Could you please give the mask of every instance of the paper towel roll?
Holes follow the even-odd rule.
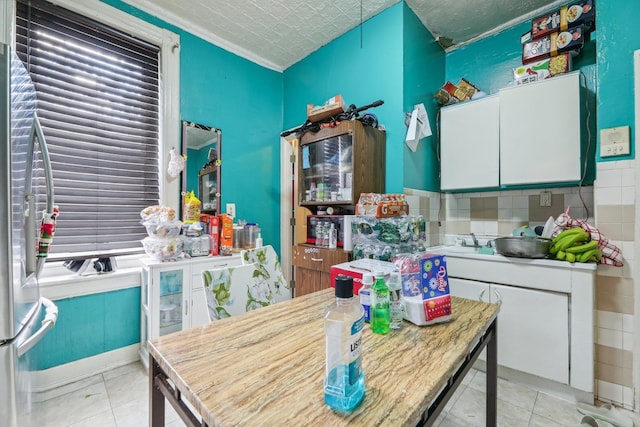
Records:
[[[356,215],[344,215],[343,226],[343,249],[346,251],[352,251],[353,247],[352,242],[352,234],[351,227],[353,219]]]

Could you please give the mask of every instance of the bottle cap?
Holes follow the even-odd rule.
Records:
[[[374,280],[373,279],[373,275],[370,273],[364,273],[362,279],[363,286],[365,284],[369,284],[369,285],[373,284]]]
[[[335,280],[335,296],[339,298],[349,298],[353,297],[353,280],[350,276],[338,275]]]
[[[401,276],[400,272],[395,271],[390,274],[389,282],[388,280],[388,286],[390,290],[400,290],[402,289]]]

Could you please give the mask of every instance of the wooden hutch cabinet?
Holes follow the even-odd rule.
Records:
[[[361,193],[384,193],[385,177],[386,133],[373,127],[364,125],[358,120],[344,121],[334,127],[323,128],[316,133],[309,132],[301,136],[298,155],[298,177],[297,200],[299,207],[305,209],[306,215],[296,215],[296,228],[304,227],[305,233],[296,233],[297,236],[307,236],[307,215],[313,216],[318,220],[322,220],[324,216],[316,216],[325,212],[329,215],[352,215]],[[332,265],[350,261],[351,251],[345,251],[340,247],[333,249],[318,246],[299,237],[292,251],[292,263],[295,268],[295,297],[330,287],[330,269]]]

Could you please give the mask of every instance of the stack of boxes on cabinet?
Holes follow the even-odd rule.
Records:
[[[534,18],[530,30],[521,36],[522,50],[522,65],[512,69],[514,84],[519,85],[542,80],[572,71],[572,58],[579,55],[590,34],[595,28],[595,0],[578,0]],[[444,106],[479,98],[486,95],[463,77],[457,84],[447,81],[436,93],[434,97],[440,104]]]
[[[580,53],[591,31],[595,29],[595,0],[578,0],[532,19],[531,31],[522,36],[522,67],[518,67],[513,70],[514,83],[521,84],[541,80],[571,71],[572,65],[572,58]]]
[[[426,226],[424,217],[420,215],[409,215],[409,206],[403,194],[380,194],[366,193],[361,195],[356,208],[356,215],[352,218],[350,227],[353,255],[354,260],[365,258],[387,261],[392,261],[395,256],[402,253],[414,253],[426,251]]]

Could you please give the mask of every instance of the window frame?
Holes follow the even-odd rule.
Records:
[[[179,112],[180,98],[180,35],[156,26],[97,0],[85,0],[81,3],[73,0],[46,0],[52,3],[127,33],[160,47],[159,76],[160,93],[159,98],[159,162],[158,166],[159,174],[159,203],[173,208],[180,212],[181,201],[180,190],[180,179],[169,179],[166,173],[170,157],[169,152],[180,140],[180,116]],[[15,2],[11,2],[12,6],[11,33],[13,49],[15,46],[15,38],[16,34],[15,21],[16,9]],[[72,258],[82,258],[82,254],[78,253]]]

